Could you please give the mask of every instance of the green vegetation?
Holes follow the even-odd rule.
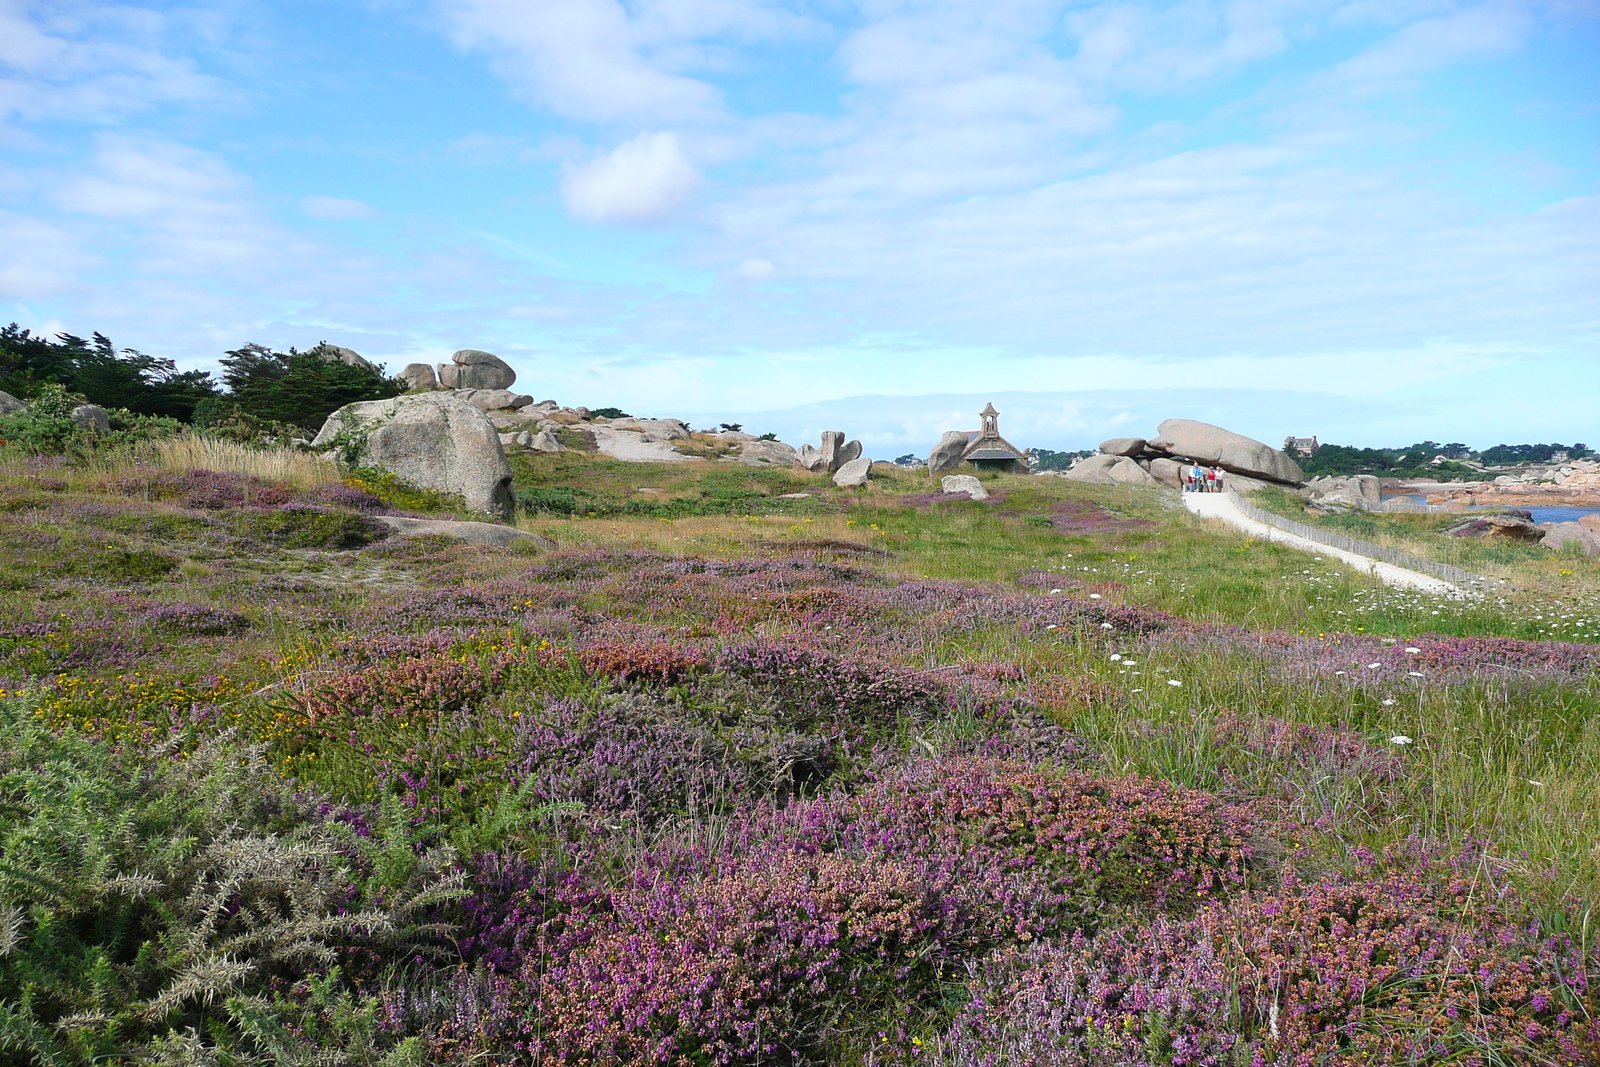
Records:
[[[348,403],[397,396],[406,390],[403,380],[386,377],[379,368],[341,363],[324,345],[302,352],[295,349],[282,353],[251,343],[229,353],[221,360],[228,395],[208,401],[196,414],[201,425],[224,419],[237,410],[259,420],[287,424],[314,434],[329,414]]]
[[[431,514],[460,505],[329,459],[190,433],[155,442],[0,461],[0,1064],[372,1064],[729,1061],[981,1063],[959,1048],[983,1027],[953,1025],[992,966],[1047,975],[1052,955],[1126,943],[1183,952],[1185,923],[1240,922],[1238,944],[1275,943],[1256,926],[1337,888],[1384,918],[1375,941],[1343,918],[1306,928],[1335,942],[1313,971],[1252,971],[1248,981],[1337,1021],[1374,1063],[1584,1062],[1595,1043],[1600,811],[1600,559],[1445,538],[1441,515],[1306,515],[1297,496],[1262,492],[1260,506],[1508,579],[1504,594],[1470,600],[1394,591],[1329,560],[1243,537],[1187,513],[1172,492],[985,473],[990,502],[945,499],[927,475],[879,466],[866,489],[838,490],[825,476],[712,461],[639,465],[581,452],[513,456],[521,525],[550,539],[511,551],[389,535],[370,518],[386,506]],[[1206,986],[1163,964],[1163,989],[1228,1008],[1226,1021],[1093,1004],[1116,1028],[1059,1032],[1064,1062],[1097,1062],[1118,1034],[1165,1049],[1176,1031],[1336,1063],[1339,1048],[1289,1034],[1237,974]],[[1444,925],[1440,941],[1389,936],[1414,915]],[[1459,982],[1499,991],[1481,1012]],[[700,980],[741,994],[690,998]],[[1035,1026],[1011,1005],[995,1025]],[[1352,996],[1328,993],[1349,965]]]
[[[34,397],[50,384],[109,409],[125,409],[133,414],[189,421],[198,403],[218,395],[219,389],[206,372],[177,372],[174,361],[159,359],[128,348],[117,350],[108,338],[96,332],[92,341],[62,333],[55,342],[12,324],[0,329],[0,390],[22,398]]]

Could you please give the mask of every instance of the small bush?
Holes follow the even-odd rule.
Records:
[[[94,558],[90,567],[97,575],[115,581],[155,581],[165,576],[178,566],[180,560],[159,552],[135,550],[127,547],[106,546]]]
[[[276,509],[245,514],[235,522],[236,529],[244,536],[269,542],[285,548],[312,549],[356,549],[386,538],[390,532],[389,528],[362,515],[339,510],[290,505]]]

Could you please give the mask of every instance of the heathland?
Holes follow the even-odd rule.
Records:
[[[988,502],[940,495],[927,479],[881,466],[866,489],[838,490],[824,476],[723,462],[623,463],[580,452],[513,457],[521,526],[539,536],[505,549],[394,535],[374,515],[450,513],[454,502],[321,457],[181,435],[0,460],[0,1063],[423,1064],[1586,1064],[1600,1060],[1600,559],[1521,545],[1465,545],[1439,537],[1433,515],[1362,516],[1356,532],[1504,580],[1495,595],[1461,598],[1393,592],[1326,559],[1246,539],[1187,514],[1167,491],[987,474]]]

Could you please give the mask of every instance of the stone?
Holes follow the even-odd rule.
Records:
[[[853,459],[841,466],[833,477],[833,483],[837,486],[843,488],[852,488],[865,486],[869,479],[869,474],[872,463],[870,458],[862,456]]]
[[[1312,480],[1308,485],[1313,503],[1373,511],[1382,510],[1381,483],[1377,477],[1370,475],[1326,476]]]
[[[1102,454],[1131,457],[1137,456],[1146,450],[1147,444],[1146,438],[1119,438],[1105,441],[1100,444],[1099,450]]]
[[[926,459],[929,476],[939,476],[945,472],[959,467],[969,442],[967,434],[960,431],[945,431]]]
[[[0,389],[0,415],[10,415],[28,410],[28,405],[23,401]]]
[[[103,434],[110,432],[110,423],[108,414],[102,407],[92,404],[82,404],[73,408],[69,416],[74,423],[92,433]]]
[[[1487,528],[1485,532],[1487,537],[1524,542],[1540,542],[1547,538],[1547,532],[1523,515],[1497,515],[1487,516],[1482,519]]]
[[[1577,521],[1580,526],[1591,529],[1596,531],[1600,531],[1600,513],[1593,513],[1580,516]]]
[[[367,360],[352,349],[323,342],[316,350],[321,357],[330,362],[337,362],[347,366],[359,367],[374,371],[378,369],[376,365]]]
[[[505,525],[484,522],[439,520],[379,515],[372,518],[389,527],[400,537],[440,536],[486,547],[509,547],[514,544],[525,543],[548,549],[555,547],[554,542],[529,532]]]
[[[400,376],[407,384],[408,390],[415,392],[436,390],[439,386],[438,378],[433,366],[425,363],[410,363],[402,371]]]
[[[840,447],[836,455],[836,462],[841,469],[845,465],[863,456],[863,446],[859,440],[852,440]]]
[[[1206,466],[1217,465],[1229,471],[1287,485],[1299,486],[1305,482],[1304,474],[1298,464],[1279,449],[1213,425],[1186,419],[1167,419],[1158,426],[1158,437],[1147,442],[1150,448],[1176,457],[1197,461]]]
[[[1183,485],[1183,472],[1185,465],[1176,460],[1164,458],[1157,458],[1150,461],[1149,472],[1158,484],[1175,489],[1181,489]]]
[[[553,431],[547,429],[540,431],[536,434],[523,434],[530,439],[527,446],[538,452],[551,453],[557,453],[567,451],[566,447],[560,443]]]
[[[461,496],[469,509],[509,520],[513,512],[512,475],[495,425],[483,412],[449,393],[436,392],[347,404],[329,416],[313,443],[318,448],[331,446],[343,433],[354,449],[358,463],[379,467],[418,487]]]
[[[668,419],[623,418],[614,420],[608,425],[611,430],[635,431],[643,435],[643,440],[647,442],[666,442],[676,440],[688,440],[692,437],[688,427],[682,420]]]
[[[1117,461],[1106,470],[1114,483],[1152,487],[1160,484],[1147,470],[1131,458],[1119,456]]]
[[[1127,456],[1099,454],[1085,459],[1067,472],[1066,477],[1071,480],[1095,484],[1122,484],[1142,486],[1155,486],[1160,484],[1154,476]]]
[[[519,410],[532,404],[533,400],[531,396],[517,394],[505,389],[488,390],[480,389],[459,389],[454,391],[458,397],[482,411]]]
[[[845,437],[843,431],[824,431],[821,436],[822,470],[828,473],[836,473],[842,464],[838,454],[844,443]]]
[[[575,413],[581,421],[588,421],[591,415],[591,410],[585,406],[580,405],[573,409]]]
[[[1545,533],[1540,542],[1543,546],[1559,551],[1569,545],[1577,545],[1585,555],[1600,556],[1600,531],[1583,525],[1579,522],[1565,522],[1552,525]]]
[[[802,444],[796,454],[796,465],[801,469],[812,472],[817,472],[822,470],[824,462],[823,456],[820,450],[809,444]]]
[[[498,357],[488,352],[467,349],[455,352],[451,358],[451,364],[440,364],[439,380],[446,388],[464,389],[507,390],[516,381],[516,373],[510,366]]]
[[[969,475],[946,475],[941,478],[941,491],[946,494],[963,494],[974,500],[981,501],[989,499],[989,493],[975,476]]]
[[[741,462],[753,466],[791,466],[796,462],[797,451],[791,446],[779,441],[757,439],[743,443],[739,451],[738,457]]]

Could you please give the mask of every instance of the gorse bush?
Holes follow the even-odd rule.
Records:
[[[231,1046],[243,1057],[255,1053],[245,996],[259,998],[342,964],[368,972],[390,962],[437,955],[442,946],[427,911],[461,892],[447,852],[418,851],[393,810],[372,837],[361,837],[294,795],[253,750],[232,748],[222,736],[182,759],[166,748],[140,754],[118,751],[105,743],[43,729],[27,699],[0,699],[0,1044],[16,1063],[85,1064],[112,1056],[137,1056],[159,1038],[188,1034],[199,1044]]]

